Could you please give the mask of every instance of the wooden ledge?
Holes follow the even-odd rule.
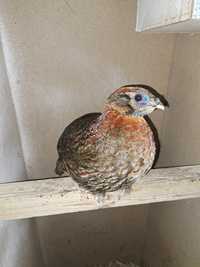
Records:
[[[70,178],[53,178],[0,184],[0,219],[3,220],[11,219],[28,218],[40,216],[59,214],[76,212],[94,210],[101,208],[107,208],[143,204],[192,198],[196,198],[200,197],[200,165],[195,166],[179,167],[156,169],[151,170],[149,174],[134,184],[131,192],[123,194],[119,191],[107,194],[100,205],[95,196],[79,188],[75,182]]]

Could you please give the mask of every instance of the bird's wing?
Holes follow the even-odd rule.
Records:
[[[58,141],[57,148],[59,156],[61,159],[65,159],[73,157],[73,154],[76,153],[76,148],[81,144],[79,143],[83,141],[82,139],[85,135],[92,124],[96,122],[97,118],[102,114],[100,113],[88,113],[90,114],[86,114],[75,120],[65,128],[63,132]]]

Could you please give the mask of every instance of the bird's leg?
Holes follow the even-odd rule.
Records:
[[[122,189],[125,195],[126,194],[130,194],[131,193],[133,184],[125,184],[123,188]]]
[[[117,190],[116,195],[116,199],[115,197],[117,203],[119,201],[124,197],[125,194],[125,192],[124,188],[121,188]]]
[[[133,184],[131,183],[127,183],[123,185],[118,191],[117,197],[118,201],[122,199],[124,196],[130,194],[132,190]]]
[[[99,192],[95,194],[97,204],[98,208],[102,208],[104,203],[105,196],[105,192],[100,192],[102,193]]]

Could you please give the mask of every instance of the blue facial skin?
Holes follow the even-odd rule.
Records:
[[[143,106],[147,104],[148,103],[150,99],[148,95],[137,94],[135,97],[135,101],[139,104]]]
[[[149,102],[150,99],[148,95],[144,95],[142,99],[142,104],[144,104],[144,105]]]
[[[151,98],[147,95],[140,94],[136,94],[135,96],[135,100],[138,104],[140,107],[144,107],[149,103],[150,99]],[[133,116],[137,116],[135,117],[147,115],[149,113],[146,113],[146,110],[137,110],[139,111],[134,111]]]

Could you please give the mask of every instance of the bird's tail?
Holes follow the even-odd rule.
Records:
[[[59,158],[58,159],[56,163],[55,173],[60,176],[63,175],[65,171],[67,171],[65,167],[65,165],[64,160],[63,160]]]

